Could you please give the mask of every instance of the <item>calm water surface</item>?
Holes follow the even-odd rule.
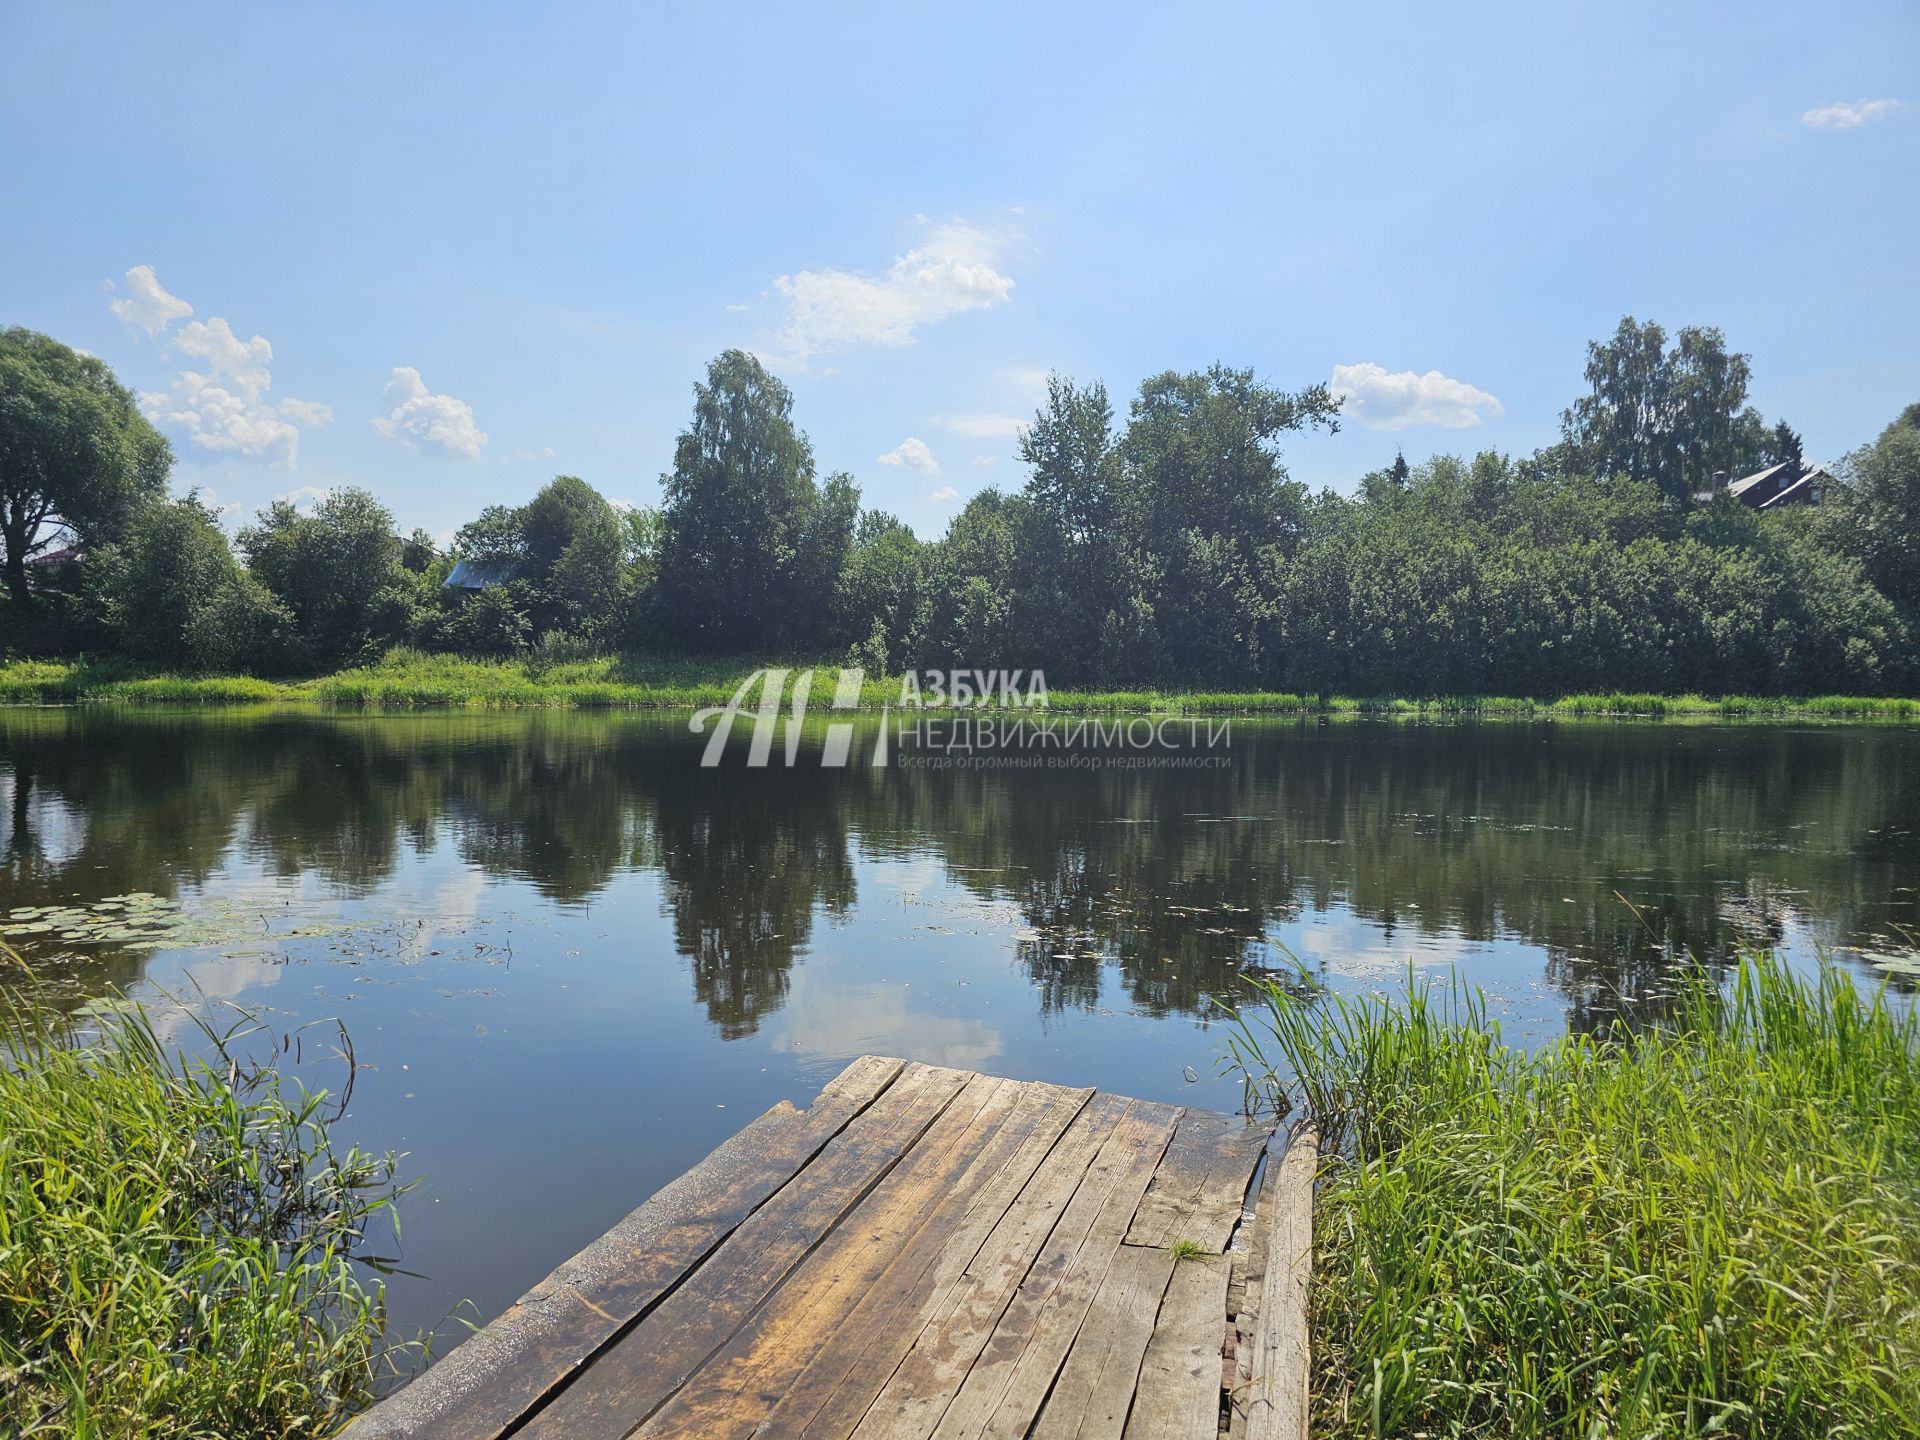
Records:
[[[361,1063],[343,1138],[408,1154],[402,1276],[389,1289],[396,1328],[438,1327],[463,1298],[485,1318],[776,1099],[802,1102],[854,1056],[876,1052],[1231,1109],[1239,1088],[1216,1074],[1220,1035],[1210,1002],[1291,952],[1335,988],[1384,987],[1452,965],[1489,992],[1513,1034],[1536,1038],[1657,1007],[1678,954],[1724,959],[1740,942],[1772,944],[1807,964],[1824,948],[1866,973],[1913,963],[1920,912],[1920,731],[1861,727],[1233,722],[1230,764],[1214,771],[1033,771],[780,768],[703,770],[684,717],[572,714],[387,716],[182,714],[85,709],[0,711],[0,911],[146,892],[179,903],[188,925],[158,949],[30,936],[24,948],[65,1004],[111,988],[261,1009],[278,1029],[343,1016]],[[338,1084],[340,1065],[306,1054],[315,1079]]]

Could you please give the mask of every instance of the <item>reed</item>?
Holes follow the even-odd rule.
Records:
[[[284,1082],[275,1063],[240,1058],[251,1027],[198,1032],[207,1059],[185,1059],[163,1044],[146,1010],[124,1003],[97,1005],[71,1021],[0,990],[0,1433],[25,1436],[296,1437],[328,1435],[369,1399],[382,1358],[382,1292],[362,1280],[353,1260],[374,1226],[391,1218],[394,1158],[337,1150],[328,1139],[331,1097]]]
[[[1920,1400],[1920,1052],[1913,1011],[1878,991],[1863,997],[1838,968],[1801,978],[1767,955],[1743,960],[1723,988],[1697,978],[1684,983],[1676,1022],[1633,1034],[1565,1037],[1531,1053],[1506,1045],[1479,994],[1459,986],[1412,985],[1398,998],[1342,998],[1269,983],[1235,1015],[1228,1057],[1271,1095],[1297,1098],[1317,1116],[1327,1139],[1316,1205],[1314,1432],[1337,1436],[1435,1435],[1876,1437],[1909,1434]]]

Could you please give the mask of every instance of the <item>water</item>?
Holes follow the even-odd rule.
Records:
[[[406,1151],[403,1266],[389,1291],[396,1328],[440,1327],[463,1299],[484,1319],[775,1100],[804,1102],[851,1058],[873,1051],[1222,1109],[1238,1105],[1211,998],[1234,996],[1244,972],[1287,969],[1289,951],[1336,988],[1385,987],[1451,966],[1487,989],[1512,1034],[1528,1040],[1658,1009],[1679,953],[1723,960],[1740,942],[1772,944],[1805,964],[1824,948],[1867,975],[1913,965],[1920,918],[1920,730],[1865,727],[1234,722],[1229,765],[1210,771],[1030,771],[784,768],[703,770],[684,717],[574,714],[377,716],[79,710],[0,711],[0,911],[148,894],[179,902],[185,923],[155,949],[34,933],[21,943],[58,1003],[117,989],[258,1009],[278,1031],[336,1015],[349,1025],[360,1069],[340,1135],[370,1148]],[[302,1060],[317,1082],[344,1076],[316,1027]]]

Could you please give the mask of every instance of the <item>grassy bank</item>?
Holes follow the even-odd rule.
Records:
[[[791,660],[606,657],[549,665],[518,661],[491,661],[399,650],[374,665],[303,679],[151,674],[116,661],[15,661],[0,665],[0,703],[250,704],[273,703],[369,708],[589,708],[688,709],[727,703],[744,679],[761,665],[794,665]],[[1632,694],[1582,694],[1553,699],[1502,697],[1320,697],[1286,692],[1058,689],[1048,693],[1053,712],[1237,715],[1367,714],[1421,718],[1462,716],[1688,718],[1800,718],[1920,720],[1920,699],[1834,696],[1802,698]],[[898,679],[870,679],[862,689],[861,707],[876,710],[901,698]],[[812,695],[821,709],[832,699],[837,668],[816,666]]]
[[[67,1026],[0,994],[0,1435],[78,1437],[269,1437],[326,1435],[368,1399],[383,1325],[379,1298],[358,1281],[348,1258],[394,1197],[390,1160],[334,1151],[326,1138],[325,1096],[296,1093],[269,1064],[206,1065],[171,1057],[143,1011],[122,1005]],[[235,1038],[206,1036],[215,1054]]]
[[[1837,970],[1803,981],[1765,957],[1743,964],[1728,990],[1692,989],[1674,1027],[1615,1042],[1569,1036],[1530,1056],[1506,1046],[1478,1000],[1457,991],[1384,1000],[1299,999],[1276,987],[1239,1017],[1237,1059],[1291,1077],[1330,1134],[1317,1203],[1314,1311],[1316,1435],[1708,1435],[1847,1437],[1910,1435],[1920,1396],[1920,1032],[1877,997],[1861,998]]]

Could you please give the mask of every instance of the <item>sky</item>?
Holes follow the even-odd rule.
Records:
[[[1667,325],[1716,324],[1753,362],[1752,402],[1801,430],[1808,455],[1829,459],[1873,437],[1920,389],[1920,9],[1907,0],[1856,4],[1330,5],[504,5],[45,5],[0,5],[0,317],[107,360],[175,445],[175,490],[197,487],[237,521],[276,498],[364,485],[411,527],[445,536],[488,503],[519,504],[555,473],[578,474],[621,503],[654,504],[705,363],[729,346],[754,350],[788,383],[821,472],[850,471],[872,504],[935,536],[976,490],[1023,483],[1015,447],[1052,371],[1106,383],[1120,411],[1146,375],[1223,361],[1288,390],[1326,381],[1347,396],[1341,434],[1290,437],[1284,455],[1295,479],[1342,489],[1394,457],[1542,446],[1581,387],[1585,345],[1630,314]]]

